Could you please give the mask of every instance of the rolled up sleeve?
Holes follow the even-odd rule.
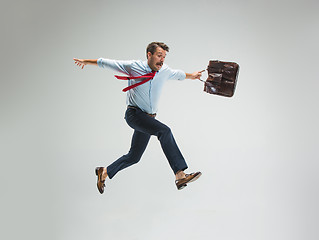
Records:
[[[97,61],[98,66],[102,68],[107,68],[124,74],[128,74],[128,76],[131,72],[131,69],[132,61],[115,60],[103,58],[99,58]]]

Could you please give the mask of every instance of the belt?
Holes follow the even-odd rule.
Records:
[[[156,117],[156,113],[152,114],[147,113],[143,111],[139,108],[135,106],[128,105],[127,108],[137,109],[140,110],[151,117],[154,118]]]

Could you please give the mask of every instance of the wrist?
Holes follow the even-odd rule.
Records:
[[[85,59],[85,64],[93,65],[97,65],[97,59]]]
[[[186,79],[195,79],[194,76],[194,74],[192,73],[185,73],[186,75]]]

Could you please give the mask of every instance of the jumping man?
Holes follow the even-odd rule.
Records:
[[[161,122],[155,119],[158,108],[158,102],[164,83],[168,80],[200,79],[202,71],[191,73],[186,73],[181,70],[175,70],[168,67],[164,62],[167,52],[169,52],[169,48],[166,44],[159,42],[152,42],[147,47],[146,51],[147,61],[136,60],[126,61],[121,61],[102,58],[96,59],[80,59],[74,58],[75,64],[83,69],[85,65],[93,65],[113,70],[128,76],[114,76],[120,79],[128,80],[128,87],[122,90],[127,93],[127,108],[125,114],[125,119],[127,123],[134,131],[129,152],[115,161],[107,167],[98,167],[94,170],[97,176],[97,187],[101,195],[104,191],[106,178],[112,179],[118,171],[122,170],[138,162],[141,158],[149,141],[151,135],[156,135],[160,143],[163,151],[175,175],[175,183],[178,190],[183,189],[188,183],[196,180],[201,176],[201,172],[196,172],[187,174],[183,171],[188,167],[176,143],[170,128]]]

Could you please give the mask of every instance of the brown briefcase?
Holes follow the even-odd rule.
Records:
[[[215,60],[210,60],[207,69],[208,73],[208,77],[205,83],[204,87],[204,91],[208,93],[213,94],[219,95],[227,97],[232,97],[234,94],[236,86],[238,73],[239,71],[239,66],[237,63],[233,62],[226,62]]]

